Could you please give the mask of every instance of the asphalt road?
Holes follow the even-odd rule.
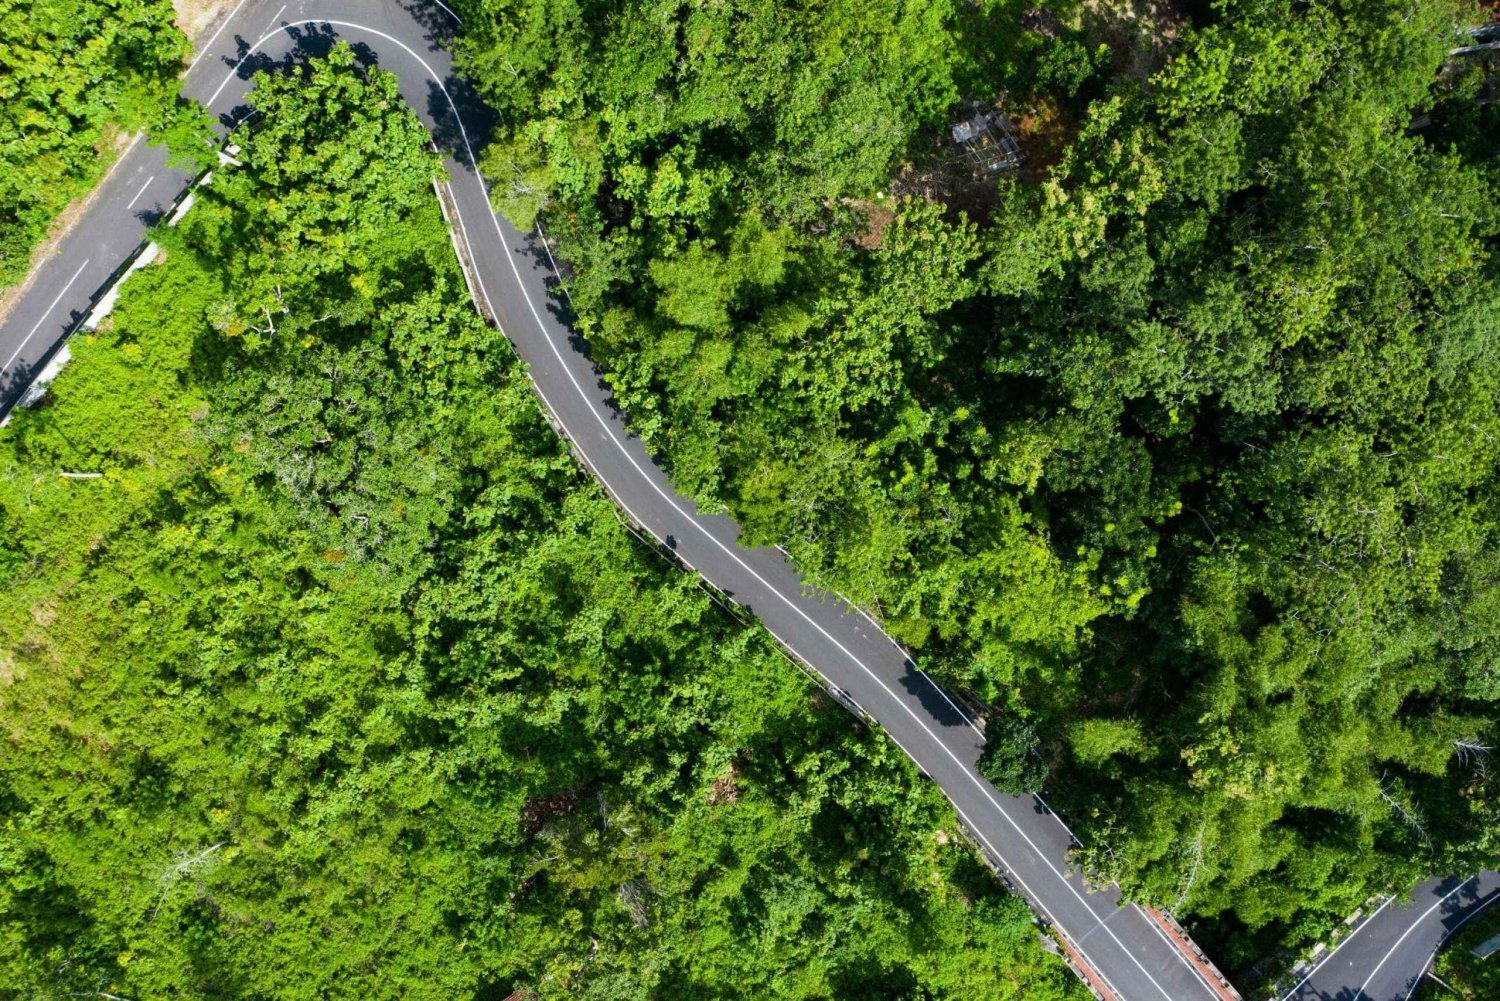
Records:
[[[1107,991],[1123,1001],[1193,1001],[1223,996],[1162,927],[1111,887],[1093,891],[1067,867],[1070,833],[1037,797],[1001,795],[974,770],[983,737],[971,720],[868,618],[835,598],[812,593],[778,550],[737,546],[738,527],[727,518],[702,514],[671,487],[664,473],[630,431],[554,292],[557,276],[545,246],[532,234],[521,234],[494,215],[472,161],[488,130],[489,114],[453,74],[444,41],[453,29],[453,17],[433,0],[243,0],[190,69],[185,90],[228,124],[245,114],[250,72],[326,52],[337,37],[400,78],[403,93],[446,154],[459,237],[474,265],[477,294],[514,344],[557,427],[628,516],[729,597],[754,614],[783,645],[873,719],[946,794],[974,838]],[[102,184],[90,208],[0,328],[0,409],[7,408],[81,320],[154,223],[161,219],[190,182],[184,173],[167,168],[163,152],[140,144],[129,150]],[[1406,954],[1415,932],[1373,973],[1379,979],[1400,967],[1408,981],[1419,973],[1418,957]],[[1398,942],[1402,928],[1372,927],[1367,940]],[[1339,968],[1329,962],[1305,985],[1333,983]],[[1408,924],[1425,935],[1441,923],[1429,916]],[[1358,986],[1363,967],[1343,971],[1344,983]],[[1354,998],[1353,992],[1297,996]]]
[[[1283,1001],[1404,1001],[1418,996],[1426,973],[1441,946],[1471,920],[1500,900],[1500,873],[1489,871],[1465,880],[1449,877],[1428,880],[1413,890],[1410,900],[1388,900],[1376,908],[1333,950],[1323,957],[1293,989],[1283,996]],[[1449,996],[1440,988],[1428,987],[1434,998]]]

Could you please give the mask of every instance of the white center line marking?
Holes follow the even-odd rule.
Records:
[[[1455,887],[1433,904],[1410,924],[1399,938],[1387,951],[1362,984],[1354,997],[1361,998],[1367,996],[1367,989],[1388,960],[1403,944],[1406,940],[1431,914],[1442,906],[1452,897],[1461,891],[1471,883],[1476,881],[1478,877],[1470,877]]]
[[[127,205],[127,210],[132,208],[145,192],[154,179],[154,174],[142,185],[142,187]]]
[[[1369,925],[1371,921],[1397,898],[1389,896],[1372,912],[1332,950],[1328,952],[1282,997],[1281,1001],[1291,1001],[1292,997],[1336,954],[1357,935]]]
[[[1423,983],[1423,978],[1431,968],[1439,951],[1467,924],[1500,898],[1500,893],[1496,893],[1466,916],[1445,934],[1438,947],[1429,958],[1424,968],[1424,973],[1416,978],[1413,982],[1410,990],[1407,995],[1406,1001],[1410,1001],[1417,989]]]
[[[287,4],[283,4],[282,6],[267,24],[265,31],[268,33],[280,18],[287,8]]]
[[[47,317],[56,306],[90,261],[86,259],[55,298],[3,366],[0,366],[0,370],[7,370],[25,348]]]

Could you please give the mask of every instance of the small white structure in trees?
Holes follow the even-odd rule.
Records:
[[[951,127],[953,142],[960,148],[960,155],[968,161],[977,173],[994,173],[1019,167],[1023,160],[1020,146],[1013,133],[1013,126],[1007,115],[998,108],[975,107],[972,114]]]

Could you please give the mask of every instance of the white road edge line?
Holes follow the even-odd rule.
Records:
[[[90,259],[86,259],[57,295],[28,333],[3,366],[0,366],[0,370],[7,370],[24,349],[51,312],[90,262]]]
[[[1380,959],[1376,966],[1365,979],[1365,983],[1359,984],[1359,990],[1355,993],[1356,999],[1365,994],[1365,987],[1370,986],[1370,981],[1374,979],[1386,962],[1401,946],[1401,942],[1406,941],[1408,935],[1418,929],[1419,924],[1426,920],[1429,914],[1444,905],[1450,897],[1480,877],[1478,876],[1471,876],[1441,896],[1414,921],[1407,925],[1407,930],[1401,933],[1401,938],[1397,939]]]
[[[1366,995],[1366,989],[1390,957],[1404,942],[1409,935],[1434,911],[1441,906],[1451,897],[1459,892],[1470,883],[1476,880],[1478,876],[1471,876],[1442,897],[1423,912],[1421,916],[1411,923],[1393,945],[1385,953],[1359,988],[1355,998]]]
[[[137,193],[126,206],[127,211],[134,207],[136,203],[154,180],[154,174],[145,182]]]
[[[440,7],[457,23],[461,25],[463,22],[461,18],[442,0],[433,0]]]
[[[983,843],[1001,864],[1010,877],[1019,883],[1026,896],[1045,913],[1052,926],[1065,938],[1073,943],[1073,947],[1089,965],[1089,969],[1102,980],[1119,1001],[1127,1001],[1126,995],[1115,986],[1106,973],[1091,961],[1080,943],[1058,922],[1053,914],[1014,868],[1005,862],[1004,857],[958,804],[944,791],[944,795],[968,830]],[[882,729],[883,733],[915,764],[917,759],[892,732]],[[791,645],[777,637],[778,641],[795,652]],[[1097,929],[1091,929],[1081,937],[1086,937]],[[1103,927],[1105,922],[1099,921],[1096,927]],[[799,659],[809,662],[798,653]]]
[[[907,659],[913,667],[932,687],[984,742],[985,733],[977,724],[977,718],[972,716],[960,705],[923,669],[917,666],[915,657],[885,631],[878,621],[859,605],[851,601],[839,591],[829,591],[833,595],[868,621],[872,627]],[[1048,815],[1060,825],[1075,845],[1082,847],[1083,843],[1043,797],[1040,791],[1031,793]],[[791,564],[792,560],[791,554],[779,543],[773,547]],[[555,260],[552,267],[557,270]],[[551,260],[550,248],[547,254]]]
[[[288,4],[283,4],[282,6],[270,20],[267,24],[265,31],[268,33],[287,8]]]
[[[1423,972],[1414,979],[1412,986],[1407,995],[1407,1001],[1413,997],[1423,978],[1432,967],[1439,952],[1446,946],[1447,942],[1459,932],[1465,925],[1478,916],[1490,906],[1500,900],[1500,891],[1496,891],[1482,904],[1466,916],[1452,929],[1445,934],[1423,968]]]
[[[942,687],[938,685],[924,669],[915,666],[915,661],[912,657],[913,667],[942,697],[959,715],[972,730],[982,738],[984,737],[984,731],[978,727],[976,720],[970,717],[968,713],[955,702],[949,694]],[[861,608],[861,613],[865,614]],[[870,617],[866,613],[866,618]]]
[[[888,685],[845,646],[789,599],[767,581],[755,570],[680,507],[675,500],[650,478],[610,430],[589,399],[551,337],[547,335],[539,313],[526,288],[497,219],[491,210],[490,217],[502,245],[507,251],[506,257],[517,279],[518,287],[547,343],[566,375],[609,440],[652,490],[668,505],[732,560],[795,613],[803,619],[859,667],[898,705],[909,715],[912,719],[959,768],[960,772],[973,783],[979,792],[1027,843],[1046,866],[1086,909],[1111,939],[1167,1001],[1181,1001],[1172,998],[1135,956],[1117,937],[1089,902],[1040,849],[986,788],[983,782],[968,769],[952,750],[948,748],[915,712],[892,692]],[[455,104],[438,76],[420,56],[398,39],[378,30],[355,23],[326,18],[310,18],[280,26],[277,30],[261,38],[236,65],[210,98],[208,104],[213,104],[231,80],[235,78],[243,61],[278,33],[307,24],[324,24],[355,29],[389,41],[404,50],[425,69],[443,92],[458,123],[471,165],[477,164],[466,130]],[[484,195],[486,206],[490,204],[487,185],[476,169],[475,178]],[[1004,864],[1004,857],[980,834],[979,835]],[[640,524],[646,524],[621,502],[621,506]],[[1054,926],[1064,930],[1049,911],[1048,916]],[[1191,964],[1174,949],[1180,960],[1191,969]],[[967,821],[967,817],[954,803],[955,809]],[[1006,863],[1006,868],[1014,874],[1014,868]],[[1032,894],[1045,912],[1046,907]],[[977,828],[970,822],[970,827],[978,834]],[[583,450],[582,441],[577,441],[579,449]],[[1082,949],[1074,939],[1075,946],[1082,953]],[[908,756],[915,758],[907,751]]]
[[[1040,791],[1031,793],[1045,811],[1067,834],[1072,843],[1079,848],[1084,847],[1083,842],[1076,835],[1058,813],[1044,799]],[[1118,886],[1117,882],[1112,881],[1109,885]]]
[[[1178,945],[1170,939],[1160,925],[1137,904],[1132,902],[1130,906],[1174,952],[1180,952]],[[1197,978],[1214,997],[1219,999],[1222,995],[1219,989],[1198,967],[1196,963],[1187,963]]]
[[[977,721],[963,708],[923,669],[916,665],[915,657],[903,646],[887,633],[879,623],[861,606],[851,601],[839,591],[829,591],[838,599],[861,616],[885,639],[912,663],[913,669],[925,679],[932,687],[983,741],[984,731],[977,725]],[[778,544],[773,547],[791,563],[791,556],[783,546]]]
[[[1370,924],[1373,919],[1395,900],[1395,896],[1390,896],[1363,920],[1356,929],[1344,938],[1335,948],[1331,950],[1308,971],[1286,994],[1282,996],[1281,1001],[1289,1001],[1297,991],[1346,945]]]
[[[984,742],[985,733],[977,724],[977,718],[973,717],[959,704],[923,669],[917,666],[915,657],[885,631],[881,625],[866,610],[837,591],[831,591],[836,597],[867,620],[875,630],[912,663],[914,670],[928,682]],[[1048,815],[1060,825],[1075,845],[1082,847],[1083,843],[1043,797],[1040,791],[1031,793]],[[791,563],[791,556],[783,546],[778,544],[773,547]]]

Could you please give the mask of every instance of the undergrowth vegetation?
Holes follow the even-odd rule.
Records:
[[[930,669],[1011,718],[988,765],[1008,781],[1031,781],[1037,753],[1086,844],[1085,863],[1135,896],[1196,915],[1231,966],[1310,940],[1374,892],[1402,888],[1420,874],[1495,863],[1500,797],[1480,750],[1500,742],[1500,381],[1496,82],[1492,55],[1449,56],[1482,11],[1458,0],[1234,0],[1189,4],[965,2],[917,4],[532,0],[468,0],[462,63],[506,122],[485,158],[500,208],[525,225],[539,211],[572,267],[571,293],[583,329],[628,412],[687,492],[739,519],[753,541],[785,543],[803,569],[876,612]],[[1009,113],[1035,162],[1017,174],[969,176],[949,126],[996,103]]]
[[[179,229],[161,235],[166,260],[133,276],[106,327],[73,341],[76,358],[44,408],[19,413],[0,443],[0,996],[498,998],[526,988],[547,999],[1002,998],[1079,1001],[1086,993],[1059,960],[1043,951],[1026,906],[1003,892],[958,832],[945,802],[893,746],[819,695],[759,629],[736,625],[686,576],[635,541],[550,430],[500,334],[474,317],[429,182],[438,165],[388,75],[363,72],[341,48],[293,79],[261,79],[253,96],[265,125],[237,136],[243,168],[218,170]]]

